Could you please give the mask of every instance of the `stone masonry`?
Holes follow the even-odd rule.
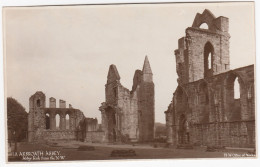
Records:
[[[28,141],[31,142],[43,140],[58,140],[62,139],[71,140],[76,140],[80,122],[85,119],[84,115],[80,110],[72,108],[72,106],[66,108],[66,101],[62,100],[59,101],[59,108],[56,108],[56,99],[52,97],[48,100],[50,100],[49,104],[49,108],[46,108],[46,98],[44,92],[39,91],[30,97],[29,101],[29,105],[30,109],[29,108],[28,125]],[[58,126],[56,124],[56,117],[59,117],[60,122]],[[69,115],[69,120],[66,120],[66,115]]]
[[[122,141],[127,138],[132,141],[136,141],[143,142],[152,141],[154,137],[154,120],[155,122],[154,113],[154,89],[153,76],[149,62],[147,56],[146,56],[144,61],[143,70],[136,70],[134,75],[133,82],[132,90],[130,92],[128,89],[121,85],[120,80],[119,74],[115,65],[110,65],[107,80],[105,91],[106,95],[106,101],[102,103],[100,109],[102,116],[102,129],[105,134],[105,142],[118,142]]]
[[[242,147],[255,147],[255,123],[254,66],[252,65],[232,70],[230,70],[229,53],[229,40],[230,36],[228,32],[229,22],[228,18],[221,16],[216,18],[207,8],[202,14],[197,14],[191,27],[186,29],[186,36],[179,39],[179,48],[175,50],[176,62],[176,69],[178,76],[178,86],[173,95],[172,101],[165,113],[166,117],[167,137],[167,142],[175,146],[184,144],[195,145]],[[237,79],[239,86],[239,97],[235,97],[236,90],[234,84]],[[208,24],[208,29],[203,29],[199,27],[204,23]]]

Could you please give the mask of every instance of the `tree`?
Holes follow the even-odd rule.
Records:
[[[28,113],[26,112],[24,107],[15,99],[11,97],[8,97],[7,100],[7,117],[8,135],[8,140],[14,140],[14,136],[17,139],[15,140],[20,141],[26,138],[26,134],[28,126]],[[14,133],[15,131],[15,135]]]

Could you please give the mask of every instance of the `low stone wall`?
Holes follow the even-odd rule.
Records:
[[[43,130],[42,136],[44,140],[76,140],[76,131],[72,131],[68,130],[66,131],[50,130],[45,130],[44,132]]]
[[[193,144],[205,145],[210,146],[216,146],[237,147],[255,147],[255,132],[254,134],[255,122],[253,121],[238,121],[234,122],[226,122],[207,124],[199,124],[194,126],[192,131],[191,132],[191,139]]]
[[[105,133],[103,131],[97,132],[99,131],[88,131],[86,134],[85,142],[87,142],[100,143],[105,141]]]

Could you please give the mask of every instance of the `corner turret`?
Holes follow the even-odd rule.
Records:
[[[150,65],[149,61],[147,56],[146,55],[144,62],[142,73],[143,73],[143,81],[146,82],[153,82],[153,75]]]

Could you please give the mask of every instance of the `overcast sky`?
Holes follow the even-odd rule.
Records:
[[[207,7],[216,17],[224,16],[229,18],[230,48],[230,60],[232,69],[255,63],[254,12],[253,3],[233,3],[165,4],[118,5],[69,6],[4,8],[4,36],[6,68],[6,96],[16,98],[29,112],[29,97],[37,91],[43,91],[46,96],[46,105],[49,106],[49,97],[54,97],[58,100],[62,99],[72,106],[81,110],[86,117],[97,117],[100,123],[101,115],[98,109],[101,103],[105,101],[105,87],[109,64],[115,64],[120,75],[122,85],[131,90],[135,69],[142,69],[145,56],[147,54],[154,75],[155,91],[155,121],[165,123],[164,112],[171,101],[173,93],[177,86],[177,78],[174,51],[177,47],[178,39],[185,35],[185,29],[191,26],[195,17],[196,13],[202,13]]]

